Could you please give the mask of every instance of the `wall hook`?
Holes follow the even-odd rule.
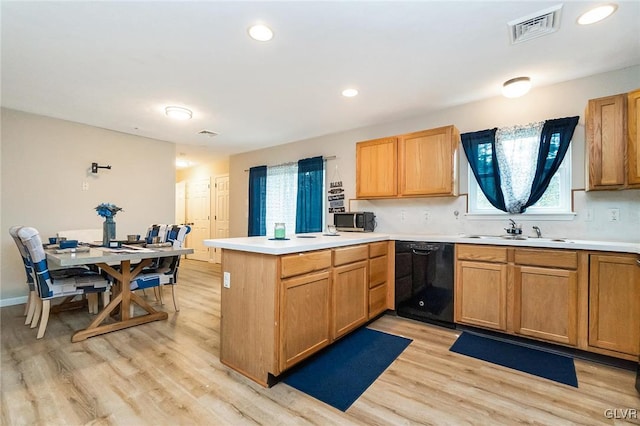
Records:
[[[94,162],[91,165],[91,172],[94,173],[98,173],[98,169],[102,168],[107,169],[111,169],[111,165],[101,166],[98,165],[98,163]]]

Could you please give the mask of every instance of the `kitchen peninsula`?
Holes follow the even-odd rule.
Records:
[[[342,233],[336,237],[319,234],[290,235],[288,240],[271,240],[266,237],[252,237],[204,240],[206,246],[222,248],[221,336],[220,349],[221,362],[264,386],[269,386],[281,373],[386,311],[394,308],[394,274],[395,240],[452,242],[456,244],[456,323],[465,324],[626,359],[637,359],[640,327],[632,325],[640,321],[640,309],[627,301],[640,298],[640,273],[635,265],[640,249],[640,244],[543,238],[507,239],[497,236],[392,235],[379,233]],[[550,296],[554,299],[554,315],[538,315],[545,310]],[[621,327],[618,318],[620,311],[631,323]],[[492,300],[485,309],[473,300]],[[616,279],[600,279],[616,273]]]
[[[388,235],[375,233],[343,233],[335,236],[318,234],[291,235],[289,240],[271,240],[265,237],[234,238],[205,241],[205,245],[222,248],[223,287],[221,293],[220,361],[264,386],[272,384],[274,377],[385,311],[393,308],[393,286],[386,283],[393,283],[393,243]]]

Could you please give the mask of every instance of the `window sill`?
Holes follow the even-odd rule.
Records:
[[[465,217],[470,220],[506,220],[510,218],[514,219],[523,220],[548,221],[569,221],[574,220],[577,214],[574,212],[570,212],[566,213],[527,213],[515,215],[504,213],[466,213]]]

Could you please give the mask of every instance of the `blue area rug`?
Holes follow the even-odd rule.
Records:
[[[450,349],[451,351],[524,372],[572,386],[578,387],[578,385],[573,358],[543,351],[469,333],[463,332]]]
[[[301,391],[342,411],[346,411],[357,399],[402,352],[413,340],[365,328],[361,328],[346,336],[304,362],[283,378],[283,382]]]

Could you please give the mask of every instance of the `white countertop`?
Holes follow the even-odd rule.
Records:
[[[218,239],[204,239],[205,246],[275,255],[287,254],[301,252],[388,240],[405,241],[423,241],[513,246],[588,250],[633,253],[640,254],[640,244],[636,243],[605,241],[598,241],[565,239],[561,241],[545,238],[528,238],[524,240],[516,240],[497,237],[489,238],[471,238],[467,236],[412,234],[396,234],[345,232],[341,232],[336,236],[328,236],[322,233],[300,234],[311,238],[304,238],[294,235],[287,236],[288,240],[271,240],[267,237],[245,237]]]

